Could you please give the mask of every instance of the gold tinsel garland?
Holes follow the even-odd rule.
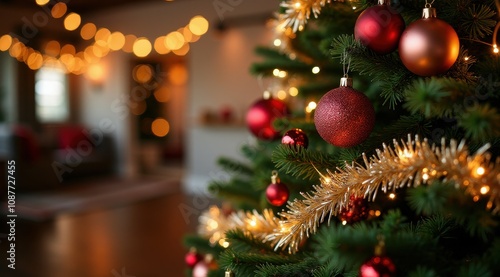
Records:
[[[303,239],[311,233],[315,233],[319,225],[326,217],[330,218],[338,214],[347,204],[351,195],[368,198],[374,201],[378,191],[388,192],[407,186],[417,186],[438,180],[454,184],[457,188],[461,187],[477,201],[482,197],[489,197],[486,209],[491,209],[494,214],[500,212],[500,160],[491,163],[491,155],[485,151],[490,145],[485,145],[474,154],[470,156],[464,141],[458,143],[452,139],[447,147],[444,138],[440,147],[431,146],[426,139],[420,141],[417,135],[413,141],[408,135],[408,141],[400,144],[394,139],[394,150],[384,144],[382,150],[377,149],[376,154],[369,159],[363,154],[364,165],[356,164],[346,164],[345,169],[339,169],[334,173],[328,172],[328,176],[322,176],[320,185],[314,186],[313,193],[302,193],[304,200],[296,200],[288,203],[286,212],[281,213],[280,228],[274,233],[266,237],[267,241],[277,248],[287,248],[290,253],[297,253],[299,244]]]
[[[236,212],[225,212],[223,207],[222,209],[216,206],[212,206],[199,217],[198,234],[208,239],[212,246],[218,244],[226,248],[230,245],[226,240],[225,233],[230,230],[235,229],[241,229],[245,234],[264,241],[267,236],[279,228],[279,219],[276,218],[272,210],[266,209],[260,215],[255,209],[251,212],[238,211]]]
[[[326,176],[322,176],[320,185],[315,185],[311,193],[302,193],[304,199],[287,203],[287,211],[280,213],[280,219],[276,218],[271,210],[264,210],[262,216],[257,212],[237,212],[224,217],[218,209],[212,208],[200,217],[200,226],[199,233],[210,238],[210,242],[228,246],[223,239],[225,231],[238,228],[268,243],[276,249],[287,249],[291,253],[297,252],[300,244],[304,238],[317,231],[319,224],[325,220],[337,215],[348,203],[350,196],[364,197],[374,201],[379,190],[385,193],[407,186],[416,187],[423,184],[430,184],[437,180],[455,185],[456,188],[462,188],[476,201],[483,197],[489,199],[486,208],[494,214],[500,213],[500,159],[492,162],[490,153],[486,152],[488,144],[482,147],[474,154],[470,156],[464,141],[460,142],[451,139],[448,147],[443,139],[440,147],[430,145],[426,139],[420,141],[417,135],[413,141],[409,134],[407,142],[402,141],[401,144],[394,140],[394,147],[390,148],[384,144],[382,150],[377,149],[376,154],[369,159],[363,154],[364,165],[353,163],[333,173],[328,171]]]

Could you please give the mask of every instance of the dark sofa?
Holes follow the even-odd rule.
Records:
[[[16,166],[16,192],[22,192],[46,190],[68,185],[75,181],[100,175],[111,175],[114,171],[115,160],[114,147],[111,137],[106,134],[92,135],[85,127],[77,125],[62,125],[51,129],[50,134],[44,137],[27,126],[15,124],[13,125],[5,125],[0,128],[0,160],[4,169],[2,173],[5,181],[6,165],[7,160],[15,160]]]

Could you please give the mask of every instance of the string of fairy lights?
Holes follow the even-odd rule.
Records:
[[[65,2],[58,2],[50,8],[50,16],[54,19],[63,19],[64,28],[69,32],[78,32],[82,40],[91,43],[78,52],[76,46],[70,43],[62,43],[57,40],[49,40],[39,50],[27,45],[14,35],[5,34],[0,37],[0,51],[8,52],[10,56],[26,64],[31,70],[36,70],[46,65],[62,67],[66,72],[78,75],[85,73],[91,65],[99,62],[102,58],[115,51],[122,51],[126,53],[131,53],[140,58],[148,56],[154,51],[161,56],[170,53],[180,56],[186,55],[190,49],[190,44],[197,41],[208,31],[209,23],[203,16],[198,15],[191,18],[188,24],[164,35],[159,36],[151,40],[145,37],[132,34],[125,34],[119,31],[112,31],[105,27],[98,27],[95,23],[88,21],[84,24],[81,16],[77,13],[69,11]],[[51,1],[47,0],[36,0],[37,4],[43,8]]]

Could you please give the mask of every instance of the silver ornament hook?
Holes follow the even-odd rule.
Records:
[[[350,69],[350,65],[351,61],[350,55],[349,58],[346,51],[344,48],[341,58],[343,65],[343,77],[349,78],[348,77],[348,73]],[[347,64],[347,69],[346,66],[346,62]]]

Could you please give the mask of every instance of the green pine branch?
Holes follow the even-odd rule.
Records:
[[[222,157],[218,158],[217,163],[220,167],[228,172],[242,176],[242,175],[247,176],[251,176],[254,174],[254,170],[249,166],[246,164],[231,158],[225,157]]]
[[[329,155],[319,152],[311,150],[307,150],[302,147],[290,147],[287,145],[279,145],[275,150],[272,156],[272,159],[276,167],[284,172],[293,176],[311,180],[320,178],[318,172],[326,172],[327,169],[331,169],[337,166],[342,166],[343,164]]]
[[[256,252],[263,251],[273,253],[274,249],[270,245],[265,243],[260,239],[255,238],[250,234],[245,234],[242,230],[237,229],[233,230],[226,231],[226,240],[231,244],[231,249],[237,252],[248,252],[252,251]]]
[[[255,276],[256,271],[259,266],[265,264],[283,265],[291,263],[298,263],[303,259],[302,255],[284,255],[272,253],[265,253],[267,254],[258,253],[238,252],[228,248],[219,256],[219,263],[220,267],[224,268],[228,268],[232,270],[236,276]]]
[[[242,180],[237,178],[233,178],[226,182],[218,180],[211,181],[208,187],[209,192],[213,195],[216,195],[218,198],[225,199],[232,202],[237,206],[243,209],[249,210],[252,209],[257,209],[260,207],[260,203],[259,199],[262,192],[252,189],[248,189],[253,185],[246,180]]]
[[[192,234],[183,237],[183,245],[187,247],[187,249],[194,247],[198,253],[206,254],[210,254],[216,257],[225,249],[218,245],[211,245],[208,240],[196,235]]]
[[[296,263],[290,263],[282,265],[264,264],[259,267],[255,274],[255,276],[265,277],[269,276],[280,277],[296,277],[311,276],[314,270],[318,265],[317,260],[311,257],[308,257]]]
[[[470,107],[463,112],[458,118],[458,125],[464,129],[467,137],[475,141],[480,142],[487,142],[492,139],[500,137],[500,115],[497,109],[493,108],[488,104],[481,105],[477,104],[471,107]]]

